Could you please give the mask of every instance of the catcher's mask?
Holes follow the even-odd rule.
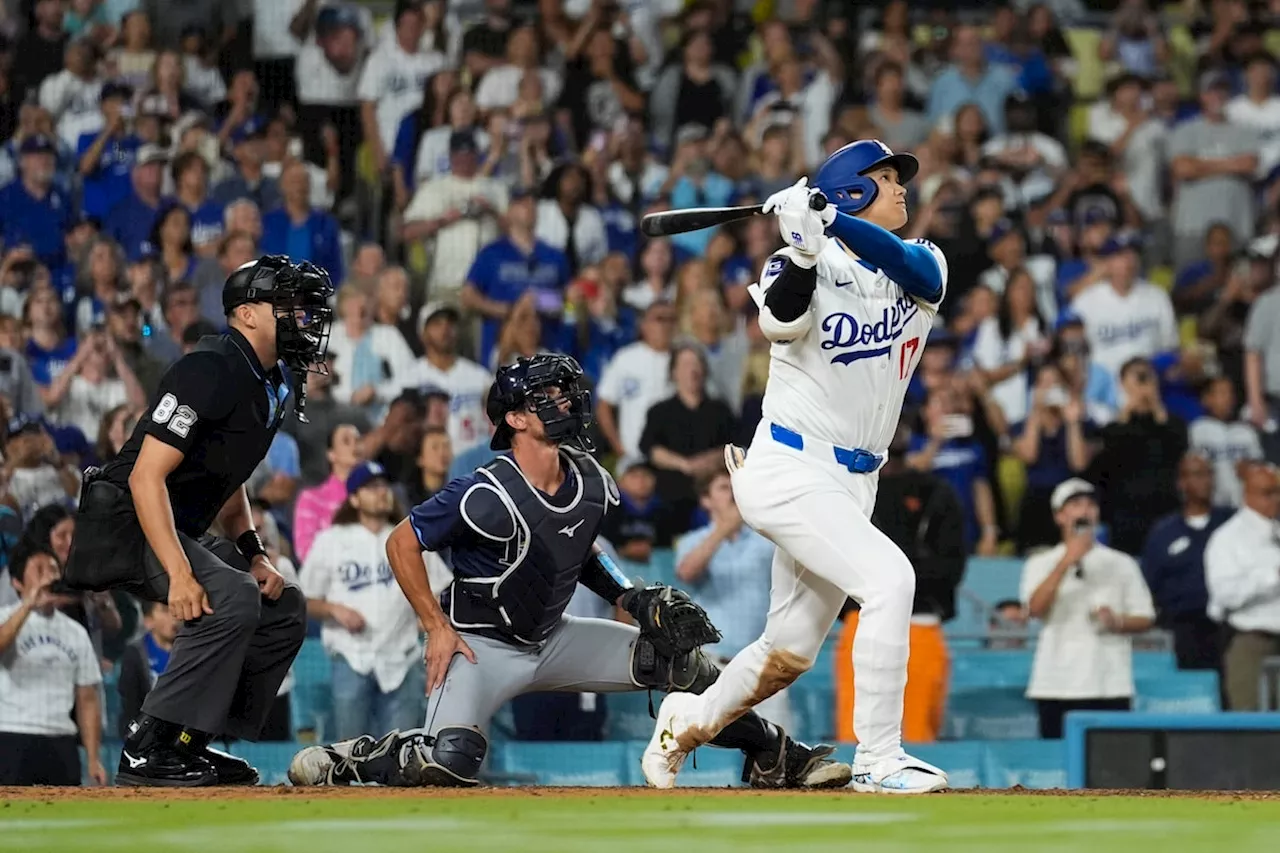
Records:
[[[592,422],[591,393],[581,387],[583,372],[577,361],[569,356],[550,353],[540,353],[531,357],[523,357],[511,364],[499,368],[487,399],[487,414],[496,429],[490,445],[493,450],[510,449],[513,431],[506,421],[506,413],[523,410],[537,415],[544,426],[548,440],[556,444],[574,444],[589,451],[593,448],[586,431]]]

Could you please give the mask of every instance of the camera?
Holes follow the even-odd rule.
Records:
[[[79,592],[71,588],[61,577],[50,584],[47,588],[50,593],[56,595],[75,595]]]

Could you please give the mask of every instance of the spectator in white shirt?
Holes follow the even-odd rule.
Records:
[[[1070,164],[1064,146],[1054,138],[1038,131],[1036,106],[1026,94],[1014,93],[1006,98],[1004,107],[1005,121],[1005,132],[997,135],[982,146],[982,155],[993,158],[1016,179],[1020,192],[1020,200],[1025,202],[1051,195],[1057,180]]]
[[[1134,357],[1150,358],[1176,350],[1179,346],[1179,330],[1169,295],[1164,289],[1138,278],[1139,266],[1138,247],[1135,239],[1113,238],[1099,250],[1098,255],[1107,268],[1107,276],[1078,295],[1072,303],[1072,310],[1084,323],[1093,363],[1100,365],[1118,379],[1120,367]]]
[[[1205,553],[1205,576],[1209,599],[1207,611],[1210,618],[1225,623],[1234,631],[1223,656],[1223,678],[1228,709],[1234,711],[1250,711],[1259,709],[1259,680],[1264,659],[1280,654],[1280,527],[1276,524],[1280,510],[1280,474],[1273,465],[1245,463],[1243,507],[1210,537]]]
[[[308,614],[323,621],[322,642],[331,659],[336,739],[353,738],[365,733],[409,729],[422,724],[425,694],[418,620],[396,581],[386,557],[386,543],[396,520],[401,516],[383,470],[377,463],[367,462],[355,468],[347,478],[348,499],[335,514],[333,525],[318,535],[302,568],[302,587],[308,599]]]
[[[361,103],[364,139],[370,146],[375,166],[379,174],[383,174],[387,168],[401,120],[421,104],[426,79],[446,64],[444,54],[435,51],[425,52],[420,49],[420,42],[425,29],[425,23],[421,3],[410,0],[397,0],[394,17],[395,38],[383,40],[370,55],[364,67],[358,89]]]
[[[593,195],[591,177],[583,166],[574,161],[558,166],[547,178],[543,200],[538,203],[535,236],[540,240],[565,253],[572,275],[586,266],[601,263],[608,252],[607,234],[603,218],[598,209],[586,202]]]
[[[655,404],[671,396],[674,390],[670,376],[669,368],[676,316],[674,307],[666,301],[655,301],[646,310],[640,324],[640,340],[620,349],[604,368],[599,387],[598,423],[611,451],[623,459],[640,455],[639,445],[649,409]]]
[[[1000,296],[1005,291],[1007,284],[1016,271],[1023,271],[1030,276],[1033,285],[1032,296],[1036,309],[1042,320],[1051,323],[1056,322],[1058,311],[1057,298],[1055,290],[1057,264],[1050,254],[1038,254],[1028,257],[1026,238],[1022,230],[1010,220],[1003,219],[996,223],[987,239],[987,253],[994,264],[979,276],[978,283],[988,288],[993,294]]]
[[[1201,393],[1201,400],[1206,413],[1189,424],[1188,436],[1190,448],[1204,456],[1213,464],[1215,485],[1212,505],[1222,507],[1240,507],[1243,496],[1243,486],[1238,471],[1239,463],[1246,460],[1259,460],[1263,458],[1263,451],[1256,429],[1248,422],[1237,418],[1237,402],[1234,384],[1229,377],[1221,376],[1208,381]]]
[[[361,136],[359,87],[367,51],[366,34],[371,32],[371,21],[367,9],[343,5],[327,6],[316,13],[314,35],[301,47],[292,71],[296,80],[298,99],[298,121],[308,159],[322,163],[325,128],[330,127],[337,131],[344,192],[352,186],[357,149]],[[307,0],[307,9],[313,9],[317,0]]]
[[[1167,134],[1166,126],[1151,113],[1146,102],[1149,86],[1144,78],[1133,74],[1121,74],[1107,84],[1108,97],[1088,109],[1088,135],[1090,139],[1107,145],[1120,171],[1127,181],[1134,203],[1145,217],[1156,221],[1164,216],[1164,145]]]
[[[1275,61],[1268,53],[1258,53],[1249,59],[1244,70],[1244,91],[1228,101],[1224,109],[1228,123],[1253,128],[1262,137],[1265,152],[1268,143],[1280,136],[1280,95],[1275,94],[1276,75],[1275,70]]]
[[[528,24],[510,31],[506,47],[506,62],[490,69],[484,74],[476,91],[476,101],[480,110],[486,112],[496,109],[511,107],[517,99],[520,81],[526,72],[536,73],[542,81],[544,103],[556,103],[562,88],[562,79],[559,73],[552,69],[540,66],[538,33],[535,26]]]
[[[21,598],[20,603],[0,609],[0,757],[0,785],[40,785],[77,786],[81,783],[80,740],[84,742],[90,779],[101,786],[108,778],[100,759],[102,716],[99,694],[101,671],[86,629],[56,609],[62,597],[50,591],[62,572],[53,552],[19,543],[9,558],[10,583]]]
[[[431,302],[423,306],[418,315],[425,355],[417,360],[407,374],[406,387],[415,388],[435,386],[448,394],[450,407],[448,431],[454,455],[459,455],[489,440],[488,419],[485,408],[488,391],[493,379],[492,374],[477,363],[458,354],[458,325],[461,317],[455,306],[441,302]]]
[[[1046,327],[1036,307],[1034,284],[1029,273],[1021,268],[1013,272],[1001,298],[997,317],[986,318],[980,323],[973,346],[973,356],[976,366],[983,371],[993,397],[1003,412],[1007,423],[1015,424],[1026,419],[1028,411],[1028,373],[1036,362],[1048,353],[1050,345],[1045,337]]]
[[[366,412],[377,410],[397,396],[403,386],[403,377],[414,361],[412,352],[396,327],[372,323],[371,300],[366,292],[357,287],[349,286],[339,290],[337,313],[338,317],[330,332],[329,353],[334,359],[337,381],[333,387],[333,398],[339,402],[367,408]]]
[[[113,338],[100,330],[88,335],[65,370],[50,384],[48,402],[50,407],[57,410],[59,421],[79,428],[86,436],[95,435],[104,414],[112,408],[126,403],[135,408],[144,408],[147,404],[146,394]]]
[[[508,194],[505,183],[480,173],[478,143],[473,133],[460,131],[452,134],[449,145],[451,172],[420,186],[405,212],[402,236],[405,242],[432,241],[431,264],[428,280],[429,298],[455,301],[479,250],[497,238],[499,218],[507,212]]]
[[[1019,595],[1032,617],[1043,621],[1026,696],[1038,702],[1040,737],[1048,739],[1061,739],[1064,715],[1073,710],[1129,710],[1134,692],[1131,635],[1145,632],[1154,624],[1154,605],[1136,560],[1095,541],[1099,512],[1092,485],[1075,477],[1058,485],[1049,501],[1064,542],[1027,560],[1022,573]]]
[[[64,144],[75,150],[82,134],[96,131],[103,125],[99,107],[99,100],[103,82],[96,69],[97,62],[96,49],[89,41],[73,41],[66,46],[64,70],[45,79],[41,85],[39,93],[39,104],[50,113],[56,124],[57,134]]]

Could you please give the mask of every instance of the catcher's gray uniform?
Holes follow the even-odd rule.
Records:
[[[468,477],[460,478],[411,512],[409,520],[423,549],[448,555],[455,579],[441,597],[442,609],[476,655],[476,664],[455,655],[442,687],[429,697],[425,729],[307,749],[297,755],[289,772],[295,784],[348,784],[352,783],[474,785],[486,752],[489,720],[502,704],[521,694],[536,691],[617,692],[652,688],[700,692],[714,682],[719,670],[698,650],[678,655],[665,650],[657,623],[674,621],[675,612],[663,609],[661,619],[653,617],[656,608],[682,607],[688,599],[666,587],[627,592],[643,630],[608,620],[565,616],[565,610],[579,583],[609,599],[630,586],[608,559],[599,559],[592,547],[607,510],[619,502],[612,478],[587,453],[562,447],[567,477],[558,494],[547,497],[530,486],[511,456],[503,455]],[[752,781],[769,787],[845,784],[849,768],[826,760],[831,748],[810,749],[792,740],[750,711],[713,743],[745,751]]]

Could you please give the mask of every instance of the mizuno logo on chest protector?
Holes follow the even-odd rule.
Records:
[[[585,518],[570,526],[566,526],[557,531],[569,538],[573,538],[577,530],[585,522]]]

